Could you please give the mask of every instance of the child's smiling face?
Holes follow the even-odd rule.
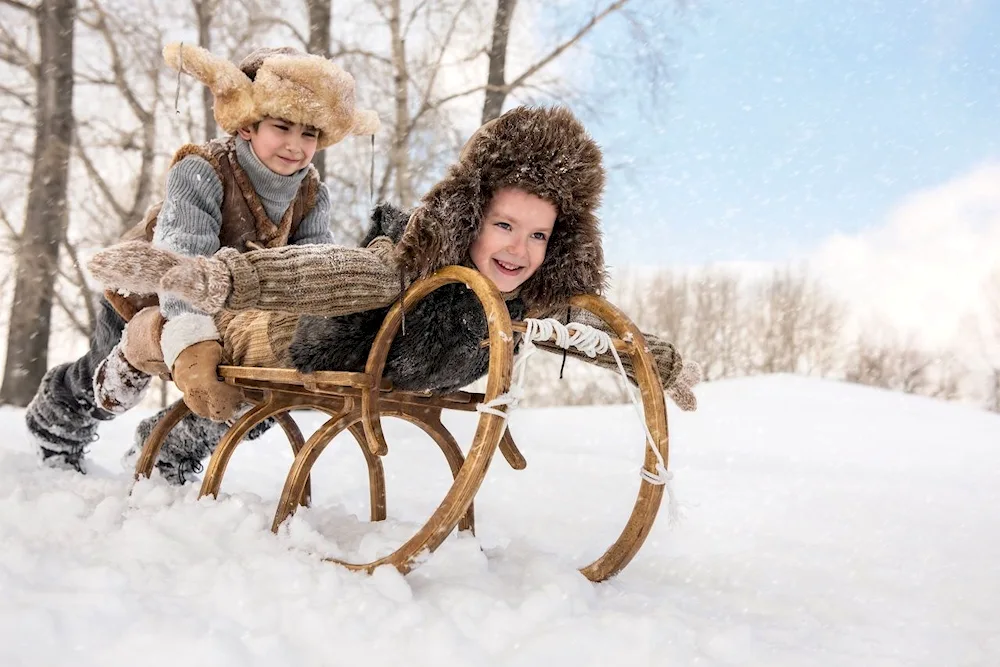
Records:
[[[315,128],[279,119],[269,117],[260,121],[256,126],[239,130],[240,136],[250,142],[254,153],[260,161],[272,171],[281,175],[288,176],[307,166],[312,159],[317,149],[319,133]]]
[[[490,278],[501,292],[512,292],[534,274],[544,260],[549,239],[552,233],[557,215],[556,206],[545,200],[516,188],[505,188],[495,193],[481,224],[479,234],[470,247],[470,256],[475,266],[481,273]]]

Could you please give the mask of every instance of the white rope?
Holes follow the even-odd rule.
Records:
[[[555,336],[554,344],[563,349],[575,348],[592,358],[599,354],[611,353],[617,364],[622,387],[636,411],[645,433],[647,446],[656,458],[655,471],[649,471],[644,467],[640,468],[640,478],[652,484],[665,486],[668,496],[668,511],[671,523],[677,519],[676,500],[672,485],[673,473],[667,470],[664,460],[647,425],[641,403],[630,383],[626,372],[610,335],[596,328],[576,322],[570,322],[565,325],[553,318],[541,319],[526,318],[524,322],[526,326],[521,352],[514,364],[511,386],[509,391],[487,402],[478,404],[477,411],[502,417],[506,420],[512,411],[517,408],[524,394],[523,380],[528,358],[536,351],[535,341],[549,341]],[[506,407],[505,411],[498,408]]]

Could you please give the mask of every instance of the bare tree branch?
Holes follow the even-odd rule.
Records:
[[[445,55],[449,47],[457,26],[460,14],[465,11],[469,4],[470,0],[464,0],[460,8],[453,13],[451,21],[446,31],[430,70],[431,74],[424,88],[421,106],[411,119],[406,130],[407,135],[411,134],[418,120],[431,106],[430,98]]]
[[[16,90],[6,85],[0,84],[0,94],[16,100],[21,103],[21,105],[30,110],[34,108],[34,101],[29,95]]]
[[[81,17],[81,22],[97,31],[103,39],[110,55],[114,82],[135,116],[141,121],[146,121],[150,116],[150,112],[146,110],[139,101],[134,91],[128,81],[125,72],[125,67],[117,43],[114,31],[109,24],[108,16],[102,5],[96,0],[91,0],[90,6],[97,15],[97,20],[89,21]]]
[[[92,329],[93,325],[96,321],[96,311],[92,292],[88,286],[86,278],[81,264],[76,246],[72,244],[64,237],[63,246],[67,252],[69,261],[74,273],[72,283],[78,287],[83,302],[85,306],[87,317],[87,327],[81,331],[87,335]]]
[[[428,4],[427,0],[421,0],[414,5],[414,6],[407,21],[402,33],[404,37],[409,34],[409,31],[419,15]],[[455,12],[453,20],[456,19],[459,12]]]
[[[79,318],[77,314],[77,308],[67,302],[60,290],[55,290],[53,295],[55,304],[60,309],[70,322],[75,330],[84,336],[88,336],[90,332],[90,328],[88,324]]]
[[[306,48],[308,44],[308,36],[303,34],[296,26],[286,19],[274,16],[265,16],[252,19],[249,24],[250,30],[256,30],[262,28],[267,28],[273,26],[278,26],[283,27],[290,31],[295,38],[300,42],[303,48]]]
[[[8,245],[12,245],[15,249],[14,253],[16,256],[16,249],[20,242],[20,234],[16,229],[11,221],[4,208],[0,205],[0,222],[7,231],[10,241]]]
[[[37,15],[40,10],[40,5],[30,5],[19,0],[0,0],[0,3],[13,8],[24,11],[33,15]]]
[[[609,15],[619,10],[628,4],[630,0],[616,0],[596,14],[571,37],[554,48],[504,87],[508,92],[522,85],[524,81],[546,66],[579,41],[605,18]]]
[[[80,138],[80,132],[74,133],[73,145],[84,166],[87,173],[98,188],[111,207],[120,218],[124,218],[126,214],[124,207],[119,204],[109,185],[91,159]]]
[[[37,79],[39,72],[39,63],[19,44],[14,35],[11,34],[6,27],[0,24],[0,60],[25,71],[34,79]]]
[[[355,47],[347,48],[342,47],[331,53],[331,59],[335,60],[353,56],[358,56],[378,62],[385,65],[392,66],[392,59],[385,56],[368,50]]]

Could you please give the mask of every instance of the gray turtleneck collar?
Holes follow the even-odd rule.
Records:
[[[247,175],[262,203],[268,216],[277,225],[297,193],[308,170],[308,166],[288,176],[280,175],[264,165],[254,153],[249,142],[237,135],[236,140],[236,148],[237,160]]]

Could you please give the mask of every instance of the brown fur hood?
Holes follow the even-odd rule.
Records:
[[[493,193],[507,186],[517,187],[551,202],[557,208],[557,219],[543,265],[521,286],[520,295],[530,312],[537,313],[565,304],[572,295],[603,292],[606,276],[601,236],[595,209],[599,206],[605,179],[600,148],[570,111],[562,107],[546,108],[517,107],[481,127],[463,148],[459,161],[450,168],[447,176],[430,190],[412,214],[396,250],[400,265],[410,279],[425,277],[445,265],[469,263],[469,247],[476,237]]]

